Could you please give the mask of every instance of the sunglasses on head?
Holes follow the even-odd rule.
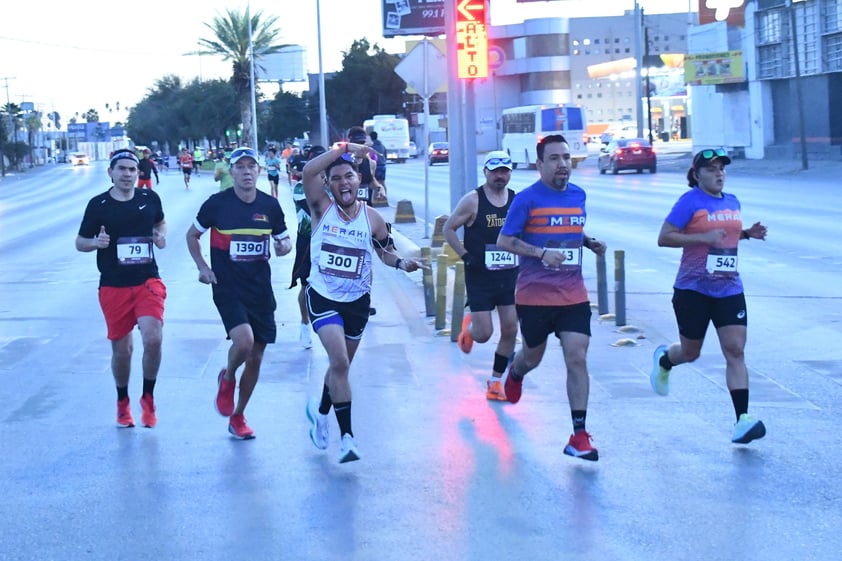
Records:
[[[486,167],[501,165],[511,165],[512,161],[508,156],[504,158],[493,158],[489,159],[486,163]]]
[[[719,148],[717,149],[708,149],[704,150],[700,153],[702,158],[707,159],[711,159],[715,157],[723,157],[728,156],[724,149]]]
[[[234,150],[231,154],[232,159],[238,158],[242,156],[248,156],[256,159],[256,155],[253,149],[247,148],[242,148]]]

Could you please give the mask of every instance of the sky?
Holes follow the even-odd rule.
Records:
[[[195,78],[209,79],[230,77],[230,65],[217,57],[191,55],[198,50],[198,38],[214,38],[205,24],[229,8],[245,9],[247,2],[227,0],[203,0],[199,2],[153,0],[131,3],[117,3],[101,0],[31,0],[4,2],[0,28],[0,103],[32,102],[43,112],[59,111],[64,124],[77,112],[83,113],[92,107],[99,112],[101,121],[125,121],[127,108],[140,101],[157,80],[168,74],[176,75],[188,82]],[[323,68],[325,72],[341,70],[342,52],[349,49],[354,40],[365,38],[390,52],[404,52],[404,38],[384,39],[382,35],[382,0],[321,0]],[[518,3],[514,0],[490,0],[491,23],[495,25],[514,23],[533,18],[620,15],[634,6],[634,0],[561,0]],[[250,0],[251,9],[279,17],[281,43],[304,45],[308,51],[308,72],[318,73],[318,54],[316,0]],[[638,0],[647,13],[687,11],[690,0]],[[114,111],[118,102],[122,111]]]

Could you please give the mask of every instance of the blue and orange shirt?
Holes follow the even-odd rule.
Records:
[[[518,238],[531,245],[565,252],[567,258],[560,269],[546,267],[539,258],[521,257],[516,290],[516,303],[521,305],[562,306],[578,304],[589,301],[582,274],[583,233],[586,219],[586,195],[583,189],[569,182],[565,191],[554,190],[539,181],[517,194],[513,200],[501,232],[506,235]]]
[[[682,233],[696,234],[722,228],[726,233],[719,245],[711,246],[698,244],[684,247],[674,287],[678,289],[693,290],[712,297],[725,297],[743,293],[743,286],[738,272],[737,249],[742,229],[741,206],[736,196],[723,192],[721,198],[711,195],[695,186],[680,197],[666,218],[666,222],[678,228]]]

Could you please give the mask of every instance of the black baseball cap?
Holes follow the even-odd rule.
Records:
[[[713,161],[718,160],[725,165],[731,164],[731,160],[724,149],[720,148],[714,149],[707,149],[699,151],[694,157],[692,167],[697,170],[708,165]]]

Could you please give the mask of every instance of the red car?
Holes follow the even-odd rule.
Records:
[[[655,150],[647,139],[638,138],[612,140],[609,144],[601,149],[598,164],[599,172],[603,174],[610,169],[614,175],[623,170],[634,169],[640,174],[646,168],[651,173],[656,173],[657,167],[657,160]]]
[[[431,166],[435,163],[449,163],[449,144],[446,142],[434,142],[429,145],[427,158],[429,166]]]

